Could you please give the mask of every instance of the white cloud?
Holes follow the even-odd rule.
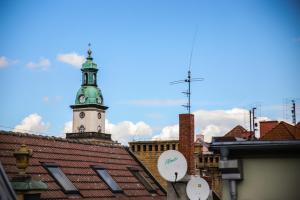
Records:
[[[160,134],[152,137],[152,140],[162,140],[173,139],[175,140],[179,138],[179,125],[177,124],[175,125],[167,126],[163,128]]]
[[[0,68],[3,68],[8,66],[9,65],[18,63],[18,60],[11,60],[5,57],[6,56],[1,56],[0,59]]]
[[[201,132],[205,137],[205,141],[210,142],[213,135],[214,136],[222,136],[225,134],[237,125],[241,125],[247,129],[248,127],[248,110],[237,108],[226,110],[199,110],[194,112],[195,120],[195,130],[201,130]],[[161,133],[157,135],[152,137],[152,139],[177,139],[179,132],[179,128],[178,124],[171,126],[167,126],[162,129]],[[256,122],[263,120],[270,120],[266,117],[259,117]]]
[[[140,106],[176,106],[181,105],[186,103],[186,100],[180,99],[145,99],[141,100],[133,100],[128,102],[128,104]]]
[[[136,138],[136,137],[145,136],[150,136],[152,133],[152,129],[149,125],[144,122],[140,121],[141,122],[134,123],[130,121],[123,121],[119,123],[115,124],[109,123],[108,119],[107,121],[106,119],[106,132],[111,134],[113,140],[117,140],[119,142],[123,144],[127,144],[128,142],[129,141]]]
[[[48,96],[44,96],[43,99],[44,102],[47,103],[49,102],[49,97]]]
[[[26,66],[31,69],[38,69],[47,70],[51,64],[49,60],[45,58],[40,58],[39,61],[35,62],[32,62],[32,61],[28,63],[27,64]]]
[[[44,103],[58,103],[62,101],[63,97],[61,96],[53,96],[55,97],[44,96],[42,99]]]
[[[61,54],[57,55],[57,60],[58,60],[65,63],[69,64],[76,67],[76,68],[80,68],[83,63],[85,59],[84,56],[80,55],[76,54],[78,53],[73,52],[71,53]]]
[[[12,131],[18,132],[33,133],[42,134],[46,132],[49,129],[50,125],[49,123],[45,123],[42,119],[42,117],[36,113],[33,113],[24,118],[20,124],[15,126],[14,130]]]
[[[8,61],[6,57],[2,56],[0,58],[0,68],[3,68],[7,66],[8,65]]]
[[[65,123],[64,126],[63,133],[71,133],[72,132],[72,128],[73,124],[72,121],[69,121]]]

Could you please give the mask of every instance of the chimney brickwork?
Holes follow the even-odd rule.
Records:
[[[185,157],[187,161],[188,168],[187,173],[189,175],[193,175],[195,174],[195,170],[194,151],[194,115],[192,114],[180,114],[179,117],[179,150]]]

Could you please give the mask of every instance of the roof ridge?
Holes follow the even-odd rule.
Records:
[[[289,123],[283,121],[282,120],[279,124],[281,123],[283,126],[291,136],[295,139],[296,139],[295,135],[293,134],[287,126],[290,126],[291,128],[295,128],[295,132],[297,127],[293,127],[295,126],[289,124]]]
[[[10,131],[0,130],[0,135],[10,135],[22,137],[38,138],[42,139],[58,141],[64,142],[81,144],[90,145],[101,146],[110,147],[114,147],[125,148],[126,146],[117,143],[107,144],[103,144],[105,143],[99,144],[93,143],[93,142],[82,139],[81,140],[81,141],[77,139],[69,139],[61,137],[53,136],[49,136],[37,134],[33,134],[20,132],[16,132]]]

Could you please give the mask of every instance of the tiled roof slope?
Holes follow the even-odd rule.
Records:
[[[236,137],[240,138],[249,139],[251,136],[252,135],[251,132],[247,131],[246,129],[239,125],[238,125],[235,127],[226,134],[225,133],[224,137]]]
[[[158,200],[162,199],[166,199],[166,195],[159,185],[145,169],[129,152],[125,147],[118,145],[93,145],[88,143],[72,141],[61,138],[49,137],[18,133],[0,131],[0,159],[6,172],[10,179],[17,174],[16,162],[13,153],[22,144],[26,144],[29,148],[33,150],[33,154],[30,160],[30,165],[27,169],[27,174],[31,175],[33,179],[42,180],[48,184],[48,190],[41,193],[41,199],[125,199],[133,199],[146,200],[154,199]],[[65,194],[62,189],[42,165],[41,162],[52,163],[56,163],[71,181],[78,189],[81,194]],[[113,193],[103,181],[102,181],[91,167],[91,165],[100,165],[106,168],[108,172],[124,191],[121,193]],[[154,187],[156,191],[155,193],[149,193],[146,189],[128,169],[128,167],[134,167],[142,170],[142,173]]]
[[[281,121],[280,123],[268,132],[263,136],[259,139],[262,140],[299,140],[300,138],[300,128],[299,128],[296,126],[291,125],[285,122]]]

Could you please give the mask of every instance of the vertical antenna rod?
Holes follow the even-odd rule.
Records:
[[[252,112],[253,111],[249,110],[250,124],[250,132],[252,132]]]
[[[296,107],[295,100],[292,100],[292,110],[291,108],[292,116],[292,121],[295,126],[296,124]]]
[[[255,113],[256,107],[253,107],[252,110],[252,123],[254,135],[255,135],[256,127],[255,118],[256,120]]]
[[[183,105],[181,105],[187,109],[189,114],[191,113],[191,82],[198,81],[202,81],[205,79],[201,78],[191,78],[191,65],[192,59],[194,48],[195,43],[198,30],[198,28],[197,27],[193,38],[193,40],[192,47],[190,55],[189,64],[188,69],[189,67],[187,79],[181,80],[170,82],[171,85],[182,83],[186,83],[188,84],[188,88],[187,91],[183,92],[181,93],[183,93],[187,96],[188,100],[187,104]]]

